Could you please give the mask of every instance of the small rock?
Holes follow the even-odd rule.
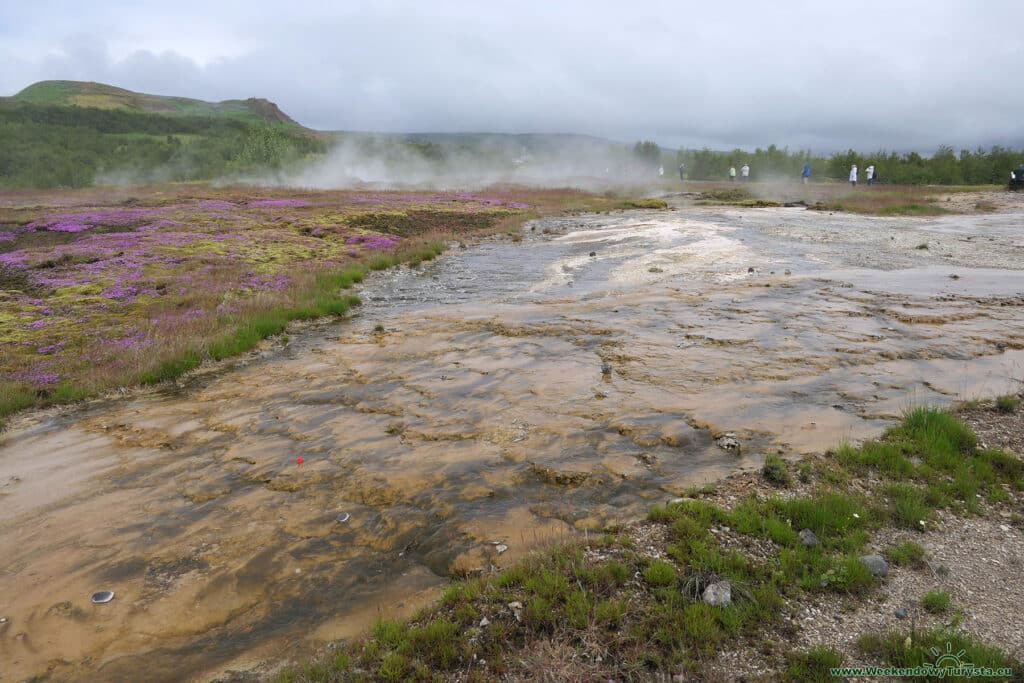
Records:
[[[748,267],[748,273],[754,273],[755,271],[756,270],[752,267]]]
[[[907,609],[903,608],[897,608],[894,613],[897,619],[906,619],[908,615]]]
[[[1009,526],[1004,524],[999,524],[999,529],[1004,532],[1008,532],[1010,531],[1010,527]]]
[[[480,627],[484,627],[488,626],[491,622],[485,617],[483,617],[480,622]]]
[[[819,545],[820,541],[816,534],[811,529],[804,529],[799,532],[799,539],[804,546],[811,547]]]
[[[792,274],[790,269],[786,269],[784,272],[785,276],[786,274],[787,276]]]
[[[591,251],[589,254],[590,257],[595,257],[596,255],[596,251]]]
[[[730,451],[740,452],[740,443],[735,434],[731,432],[728,432],[719,437],[716,441],[716,444],[722,449]]]
[[[871,572],[875,577],[883,577],[887,575],[888,568],[887,563],[884,558],[879,555],[873,554],[871,555],[860,556],[860,560]]]
[[[702,596],[703,601],[710,605],[724,607],[731,605],[731,585],[729,581],[720,581],[709,585],[705,589]]]
[[[508,546],[504,544],[499,544],[495,546],[495,549],[498,554],[502,554],[508,550]]]

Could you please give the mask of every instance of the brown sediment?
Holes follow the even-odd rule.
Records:
[[[844,218],[843,232],[829,228],[837,219],[813,212],[695,210],[550,220],[520,244],[493,240],[420,270],[385,274],[366,286],[363,316],[342,326],[309,332],[173,388],[18,418],[1,442],[0,593],[12,597],[2,608],[10,623],[0,634],[0,657],[15,680],[50,671],[51,680],[114,680],[144,665],[152,681],[199,677],[286,653],[291,657],[328,640],[352,637],[379,615],[401,616],[429,600],[448,575],[488,571],[548,542],[631,519],[685,488],[761,462],[766,452],[813,453],[875,434],[912,405],[1004,393],[1023,373],[1024,317],[1012,279],[997,272],[1012,251],[1003,213],[963,227],[994,238],[953,254],[960,281],[948,279],[950,263],[935,250],[885,251],[892,235],[909,245],[948,240],[956,226],[923,220]],[[716,436],[734,432],[742,455],[717,446]],[[87,598],[101,588],[118,593],[108,605],[92,605]]]

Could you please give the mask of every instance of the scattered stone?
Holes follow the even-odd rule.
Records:
[[[819,546],[820,541],[816,534],[812,530],[804,528],[799,533],[799,539],[804,546],[810,547]]]
[[[960,276],[956,274],[953,274],[949,275],[950,280],[951,279],[956,280],[960,279]]]
[[[612,372],[612,367],[607,361],[603,361],[601,367],[602,375],[606,376],[610,376]]]
[[[350,520],[350,513],[344,512],[346,513],[341,513],[336,516],[336,521],[340,523],[344,523]]]
[[[491,622],[485,617],[483,617],[480,622],[480,627],[484,627],[488,626]]]
[[[721,448],[728,451],[734,451],[738,454],[741,449],[740,443],[734,432],[729,432],[722,435],[716,440],[716,444]]]
[[[591,251],[589,254],[590,257],[595,257],[596,255],[596,251]]]
[[[508,546],[504,544],[499,544],[495,546],[495,549],[498,554],[502,554],[508,550]]]
[[[784,274],[788,276],[792,274],[790,269],[786,269],[784,272]]]
[[[755,271],[756,270],[752,267],[748,267],[747,273],[754,273]]]
[[[92,594],[91,601],[95,604],[103,604],[108,603],[113,600],[115,595],[113,591],[100,591]]]
[[[508,603],[507,607],[512,611],[514,616],[517,622],[521,621],[523,606],[521,602],[516,601]]]
[[[729,581],[720,581],[706,586],[702,596],[703,601],[712,606],[726,607],[731,604],[731,585]]]
[[[871,571],[872,575],[879,577],[883,577],[887,575],[888,567],[887,563],[884,558],[879,555],[873,554],[871,555],[865,555],[860,557],[860,561]]]
[[[907,609],[903,608],[897,608],[894,613],[897,619],[906,619],[908,615]]]

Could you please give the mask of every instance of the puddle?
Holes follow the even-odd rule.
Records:
[[[687,210],[548,219],[517,244],[496,241],[453,253],[421,269],[380,275],[366,286],[358,319],[294,337],[286,351],[188,382],[184,389],[19,419],[0,443],[0,589],[8,622],[0,632],[1,682],[50,671],[50,680],[122,680],[145,666],[150,680],[203,679],[270,658],[298,656],[327,641],[355,636],[379,616],[404,616],[434,598],[448,575],[512,562],[534,547],[639,517],[650,504],[741,467],[755,467],[769,451],[812,452],[877,434],[908,407],[1015,391],[1024,377],[1024,306],[1023,249],[1014,242],[1021,215],[932,220],[832,216],[803,210]],[[716,446],[715,436],[734,431],[743,445],[739,457]],[[97,586],[117,592],[110,604],[91,605]]]

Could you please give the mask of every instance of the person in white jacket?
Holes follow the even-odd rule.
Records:
[[[873,165],[869,165],[866,169],[866,177],[867,183],[870,187],[874,181],[875,172],[875,168]]]
[[[851,186],[856,187],[857,182],[858,178],[858,169],[855,163],[851,168],[849,176],[849,180],[851,184]]]

